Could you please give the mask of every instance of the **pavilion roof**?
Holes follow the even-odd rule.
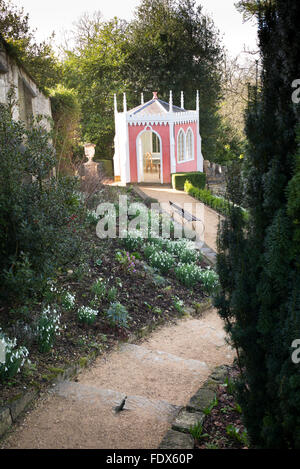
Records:
[[[137,115],[141,116],[156,115],[162,114],[163,115],[168,113],[170,108],[170,104],[157,98],[151,100],[132,109],[127,112],[131,115]],[[186,110],[177,106],[173,105],[172,108],[174,113],[185,112],[186,112]]]

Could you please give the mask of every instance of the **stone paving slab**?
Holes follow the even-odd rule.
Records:
[[[194,447],[194,441],[191,435],[190,435],[180,432],[173,430],[169,430],[164,437],[159,447],[159,449],[193,449]]]
[[[205,416],[205,414],[201,412],[188,412],[184,407],[179,413],[172,425],[172,429],[178,431],[186,433],[189,433],[191,427],[192,427],[200,423],[201,424],[203,423]]]

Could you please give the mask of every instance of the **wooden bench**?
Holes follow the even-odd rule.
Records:
[[[202,220],[201,220],[180,207],[174,203],[170,201],[169,202],[169,203],[172,209],[177,213],[185,220],[188,222],[191,222],[194,230],[196,231],[194,226],[193,223],[196,222],[200,222],[203,224]]]

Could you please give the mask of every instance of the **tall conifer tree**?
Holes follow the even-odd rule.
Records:
[[[259,38],[262,66],[261,89],[250,89],[246,129],[249,144],[244,168],[245,180],[243,204],[250,211],[250,219],[247,225],[239,208],[233,207],[219,234],[218,270],[220,275],[222,288],[216,302],[220,315],[225,319],[233,344],[237,347],[239,363],[242,371],[239,387],[239,397],[252,443],[260,447],[287,448],[300,448],[300,365],[292,362],[293,341],[300,338],[300,272],[299,225],[300,219],[299,162],[299,147],[297,150],[297,130],[300,119],[300,106],[292,101],[292,82],[300,76],[300,32],[298,22],[300,11],[300,3],[292,0],[254,0],[247,2],[242,2],[251,14],[255,13],[258,21]]]

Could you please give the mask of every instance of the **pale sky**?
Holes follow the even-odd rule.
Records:
[[[134,10],[140,2],[139,0],[50,0],[49,2],[38,0],[12,0],[16,5],[24,7],[25,12],[29,12],[31,26],[38,29],[36,35],[38,40],[42,40],[48,37],[55,30],[57,44],[62,43],[63,31],[72,29],[72,24],[80,17],[83,12],[87,11],[92,13],[96,10],[100,10],[106,19],[116,16],[129,20],[133,17]],[[204,11],[210,14],[214,21],[216,26],[224,36],[223,41],[231,56],[235,56],[242,52],[245,45],[247,49],[257,49],[256,42],[257,34],[257,30],[255,22],[243,24],[242,15],[236,11],[234,4],[236,0],[197,0],[197,4],[201,4],[204,8]]]

